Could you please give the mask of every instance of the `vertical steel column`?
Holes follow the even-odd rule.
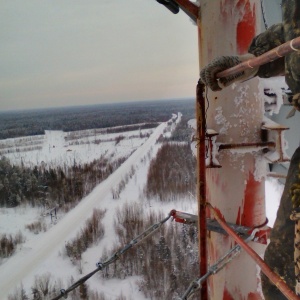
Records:
[[[264,178],[259,174],[266,166],[258,154],[229,151],[220,152],[219,159],[222,168],[207,169],[205,192],[207,201],[217,208],[228,222],[249,227],[254,227],[265,222]],[[197,19],[199,38],[199,60],[201,69],[218,56],[245,54],[253,37],[259,33],[260,27],[260,0],[201,0],[198,21]],[[207,128],[219,133],[216,142],[224,144],[241,144],[260,141],[260,134],[263,117],[263,105],[258,86],[258,79],[254,78],[243,83],[233,85],[218,92],[212,92],[208,89],[208,99],[209,103],[206,115]],[[256,265],[244,252],[220,272],[208,280],[209,300],[261,300],[262,296],[259,288],[260,282],[259,272]],[[225,252],[232,248],[232,240],[228,237],[210,231],[207,237],[207,262],[212,264]],[[264,245],[249,243],[261,256],[264,252]]]
[[[199,246],[200,277],[204,276],[207,272],[207,241],[206,208],[206,178],[205,155],[205,138],[206,130],[205,107],[205,102],[204,95],[205,87],[203,83],[199,81],[197,85],[196,96],[196,107],[197,129],[197,163],[198,161],[197,170],[197,189],[198,211],[198,226],[199,230],[198,234]],[[207,300],[208,296],[207,281],[202,283],[201,294],[200,300]]]

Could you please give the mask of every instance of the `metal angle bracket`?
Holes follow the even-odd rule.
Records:
[[[274,151],[269,151],[264,155],[266,159],[273,163],[284,162],[288,162],[291,160],[290,159],[285,152],[285,145],[284,132],[290,128],[285,126],[277,123],[265,117],[264,116],[264,121],[262,125],[261,129],[267,133],[267,139],[269,140],[273,140],[275,144],[275,146]]]
[[[179,223],[187,224],[191,224],[198,225],[198,216],[193,214],[188,213],[174,210],[172,210],[170,214],[173,218],[173,220]],[[271,228],[267,226],[263,226],[262,228],[256,229],[253,241],[263,244],[267,244],[267,240],[268,240]],[[206,221],[208,231],[219,233],[224,235],[228,235],[227,234],[224,229],[220,226],[218,222],[214,219],[207,218],[207,223]],[[251,235],[251,234],[254,229],[250,227],[235,224],[231,223],[227,223],[234,231],[242,236],[247,236]]]
[[[276,128],[276,132],[280,132],[279,138],[276,139],[276,141],[267,141],[253,142],[241,143],[243,142],[235,143],[216,143],[216,137],[220,134],[212,129],[207,129],[206,134],[206,168],[220,168],[221,166],[217,158],[218,153],[223,150],[227,150],[236,151],[239,149],[246,153],[248,152],[250,153],[254,151],[263,151],[263,153],[274,153],[274,151],[271,152],[272,149],[278,150],[281,156],[278,161],[282,162],[283,161],[287,161],[283,154],[283,147],[282,143],[283,143],[282,131],[288,128],[278,125]],[[269,128],[273,129],[274,127],[270,127],[264,123],[263,125],[264,127],[262,131],[262,138],[267,139],[263,134]],[[274,161],[270,159],[270,157],[269,160]]]
[[[219,133],[212,129],[207,129],[206,132],[206,161],[205,159],[206,167],[209,168],[221,168],[221,166],[216,156],[218,152],[218,147],[215,141],[217,136],[219,135]]]

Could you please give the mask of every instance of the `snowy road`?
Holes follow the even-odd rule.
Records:
[[[110,193],[112,188],[116,186],[122,178],[134,164],[140,160],[156,142],[157,138],[162,134],[168,123],[161,123],[154,131],[147,141],[132,154],[114,173],[98,186],[58,223],[47,232],[36,242],[31,246],[29,251],[21,251],[5,263],[0,266],[0,289],[1,299],[6,299],[9,293],[25,279],[28,275],[33,273],[38,266],[48,257],[63,246],[67,238],[72,234],[77,231],[80,227],[91,214],[94,207],[98,205],[100,200]]]

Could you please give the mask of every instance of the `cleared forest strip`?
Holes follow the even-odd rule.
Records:
[[[99,204],[99,195],[101,195],[100,199],[111,192],[111,189],[115,186],[137,161],[139,161],[150,148],[155,145],[156,141],[163,131],[167,123],[163,123],[158,126],[148,140],[140,147],[109,177],[104,182],[99,185],[72,210],[54,227],[53,227],[37,242],[33,245],[31,251],[25,255],[21,252],[15,255],[14,259],[8,261],[1,266],[0,281],[0,288],[2,296],[6,297],[11,290],[17,285],[27,276],[33,272],[48,256],[59,249],[66,239],[79,228],[85,221],[86,217],[92,213],[94,207]]]

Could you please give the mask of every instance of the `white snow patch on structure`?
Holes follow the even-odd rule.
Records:
[[[215,120],[218,125],[222,126],[219,131],[219,134],[227,135],[228,134],[228,130],[230,127],[230,123],[225,117],[223,114],[223,108],[220,106],[216,108]]]
[[[278,114],[281,107],[284,101],[285,94],[284,91],[289,89],[285,82],[285,80],[283,76],[279,77],[273,77],[271,78],[259,79],[259,84],[258,86],[259,90],[260,98],[265,104],[265,110],[269,115]]]
[[[275,221],[278,208],[280,203],[280,199],[282,195],[284,187],[284,185],[280,183],[277,179],[271,178],[269,178],[269,179],[265,181],[265,187],[266,207],[266,215],[269,221],[267,226],[273,227]]]

